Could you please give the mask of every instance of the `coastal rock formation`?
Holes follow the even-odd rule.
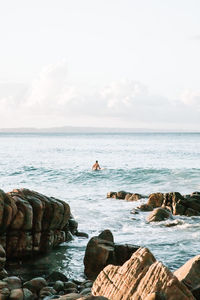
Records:
[[[170,209],[173,215],[197,216],[200,216],[200,194],[199,192],[195,192],[190,195],[181,195],[180,193],[176,192],[172,192],[168,193],[154,193],[149,195],[148,201],[146,205],[150,207],[156,208],[161,207],[166,207]]]
[[[124,191],[112,192],[112,191],[107,193],[107,198],[126,199],[124,200],[129,201],[136,201],[142,198],[145,198],[146,196],[136,193],[132,193]]]
[[[175,300],[193,300],[195,299],[192,294],[185,285],[178,280],[162,263],[157,261],[148,249],[144,248],[139,248],[123,266],[117,266],[109,265],[101,272],[95,281],[92,288],[92,294],[95,296],[104,296],[111,300],[140,300],[160,299]]]
[[[131,257],[132,253],[133,253],[140,247],[136,246],[127,244],[123,245],[115,244],[114,239],[112,234],[109,230],[105,230],[98,236],[92,237],[88,243],[86,248],[84,260],[84,265],[85,267],[84,272],[88,278],[94,280],[100,272],[106,266],[109,264],[117,265],[121,265],[127,260]]]
[[[168,219],[172,217],[171,212],[164,208],[159,208],[161,207],[154,209],[147,218],[147,221],[150,222],[155,222],[162,221]]]
[[[199,292],[199,299],[200,297],[200,255],[198,255],[186,262],[184,265],[174,272],[174,275],[189,288],[192,292],[197,290],[198,288]]]
[[[42,194],[26,189],[17,189],[5,194],[4,191],[0,190],[0,243],[6,251],[6,255],[8,258],[13,257],[22,257],[31,255],[37,253],[44,253],[63,242],[69,240],[73,232],[73,235],[77,230],[77,226],[71,214],[69,205],[65,202],[52,197],[48,197]]]

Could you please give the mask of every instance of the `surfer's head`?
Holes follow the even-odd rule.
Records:
[[[96,163],[98,163],[98,160],[96,160]]]

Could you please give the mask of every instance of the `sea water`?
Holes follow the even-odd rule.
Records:
[[[179,221],[179,225],[172,227],[166,227],[166,222],[148,224],[145,219],[149,213],[143,212],[136,215],[129,214],[132,209],[147,201],[147,198],[136,202],[127,202],[123,200],[107,199],[106,195],[108,191],[118,191],[123,190],[135,193],[140,193],[147,196],[154,192],[168,192],[177,191],[184,195],[196,191],[200,191],[200,134],[196,133],[124,133],[52,134],[2,134],[0,136],[0,188],[7,192],[15,188],[28,188],[63,200],[70,204],[72,213],[79,224],[79,230],[88,233],[90,237],[97,235],[104,229],[111,229],[116,243],[128,243],[148,247],[157,259],[161,261],[173,271],[195,255],[199,254],[200,236],[200,217],[194,217],[174,216],[175,220]],[[31,260],[17,271],[37,275],[44,275],[54,270],[60,271],[72,278],[83,279],[83,260],[85,249],[88,239],[76,237],[73,241],[60,245],[48,255]],[[90,170],[92,166],[97,159],[103,170],[95,172]],[[10,268],[14,270],[14,265]]]

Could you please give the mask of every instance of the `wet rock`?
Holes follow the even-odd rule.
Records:
[[[59,280],[58,281],[57,280],[53,286],[54,289],[58,292],[62,290],[63,290],[65,285],[63,284],[65,283]]]
[[[0,269],[4,267],[5,261],[5,255],[2,246],[5,248],[7,258],[30,256],[37,253],[47,252],[54,247],[67,240],[71,229],[73,233],[77,231],[77,222],[71,217],[69,205],[63,201],[52,197],[48,197],[39,193],[25,189],[17,189],[5,194],[1,189],[0,193]]]
[[[52,272],[49,276],[47,276],[46,280],[49,282],[54,282],[58,280],[65,282],[69,281],[68,280],[67,276],[60,272],[56,271]]]
[[[78,289],[76,288],[67,288],[69,289],[64,289],[64,294],[78,293]]]
[[[6,253],[3,247],[2,246],[1,244],[0,247],[0,270],[2,270],[4,268],[6,260]]]
[[[162,193],[152,193],[151,195],[150,193],[147,204],[152,207],[155,208],[162,206],[162,205],[164,198],[164,194]]]
[[[83,289],[80,293],[80,295],[90,295],[91,293],[91,288],[87,288]]]
[[[197,211],[191,208],[188,208],[186,209],[184,214],[189,217],[194,216],[200,216],[200,212]]]
[[[130,197],[129,196],[127,200],[125,197],[125,200],[130,201],[137,201],[141,199],[142,197],[143,196],[137,193],[132,194]]]
[[[114,243],[110,241],[102,239],[98,237],[94,237],[89,240],[89,241],[86,248],[84,260],[84,264],[85,268],[84,271],[86,275],[89,279],[95,279],[97,275],[110,261],[114,255]]]
[[[130,213],[133,214],[138,214],[140,213],[136,210],[138,209],[132,209]]]
[[[111,300],[117,300],[124,299],[122,300],[144,299],[148,297],[153,293],[157,293],[163,295],[165,299],[172,300],[194,300],[193,296],[186,286],[179,281],[163,264],[157,261],[148,249],[144,248],[139,248],[123,266],[117,266],[109,265],[99,274],[92,287],[92,294],[95,296],[102,296],[107,297]]]
[[[113,264],[115,265],[122,264],[131,257],[132,253],[136,251],[138,248],[137,246],[125,244],[126,245],[118,245],[114,243],[114,239],[112,234],[109,230],[105,230],[98,236],[91,238],[87,245],[85,253],[84,262],[85,267],[84,271],[86,275],[89,279],[94,280],[99,273],[103,268],[109,264]]]
[[[128,201],[129,201],[130,197],[131,199],[132,193],[127,193],[125,197],[125,200]]]
[[[116,198],[117,197],[117,193],[115,192],[108,192],[107,194],[107,198]]]
[[[41,277],[36,277],[38,278],[35,278],[31,280],[24,283],[23,287],[28,289],[32,292],[38,294],[42,288],[43,288],[47,286],[47,283],[45,279]]]
[[[143,204],[139,206],[138,209],[142,211],[152,211],[153,209],[153,207],[151,205],[147,204]]]
[[[4,269],[3,268],[0,272],[0,280],[4,279],[4,278],[8,277],[8,272]]]
[[[77,231],[76,234],[76,236],[81,237],[88,238],[89,236],[87,233],[83,232],[81,232]]]
[[[119,199],[125,199],[127,192],[123,191],[119,191],[119,193],[118,191],[116,197]]]
[[[157,222],[162,221],[168,219],[172,217],[171,213],[166,209],[162,208],[157,208],[153,210],[147,218],[147,222]]]

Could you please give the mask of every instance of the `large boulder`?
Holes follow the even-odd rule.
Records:
[[[26,189],[16,189],[11,192],[5,194],[4,191],[0,190],[0,245],[5,249],[7,258],[13,257],[20,258],[18,257],[30,256],[37,253],[45,253],[61,243],[67,241],[71,235],[77,232],[77,221],[74,229],[75,219],[72,223],[73,218],[71,214],[69,205],[63,201],[52,197],[48,197],[42,194]],[[3,256],[2,248],[0,248],[0,269],[5,264],[5,257]]]
[[[155,222],[162,221],[168,219],[172,217],[171,213],[166,209],[164,208],[157,208],[153,210],[147,218],[147,221],[150,222]]]
[[[128,261],[121,266],[117,266],[109,265],[101,272],[95,281],[92,288],[92,294],[95,296],[104,296],[111,300],[134,300],[138,299],[145,300],[156,299],[179,300],[193,300],[195,299],[192,294],[185,285],[178,280],[162,263],[157,261],[148,249],[144,248],[141,248],[136,251]],[[156,293],[159,298],[156,298]]]
[[[94,280],[103,268],[109,264],[121,265],[127,260],[131,257],[132,253],[134,253],[140,247],[128,244],[123,245],[115,244],[114,239],[112,234],[110,230],[105,230],[97,236],[93,237],[89,240],[86,249],[84,259],[84,267],[85,265],[84,273],[89,279]]]

